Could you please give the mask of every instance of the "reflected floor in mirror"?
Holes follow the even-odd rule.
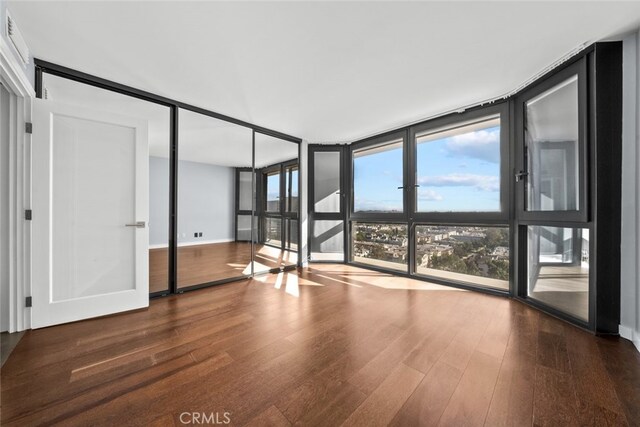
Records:
[[[589,269],[584,267],[576,266],[544,266],[540,269],[534,289],[530,294],[531,297],[553,307],[585,321],[588,321],[589,298],[588,300],[589,282]]]
[[[219,243],[185,246],[178,247],[178,287],[185,287],[247,275],[251,274],[251,244],[247,242],[225,242]],[[288,265],[295,265],[297,261],[297,252],[285,251],[267,245],[257,244],[255,248],[256,252],[256,273]],[[150,279],[149,286],[151,293],[168,290],[167,272],[168,248],[159,248],[149,250]]]

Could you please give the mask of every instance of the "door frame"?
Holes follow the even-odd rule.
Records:
[[[9,252],[10,265],[9,274],[9,332],[23,331],[31,327],[30,311],[27,306],[26,299],[31,293],[31,226],[29,221],[25,220],[25,210],[31,209],[31,165],[30,161],[31,135],[25,131],[25,123],[31,122],[31,103],[36,94],[27,76],[27,68],[19,62],[13,48],[0,36],[0,79],[10,94],[10,139],[9,143],[10,153],[10,188],[9,209],[10,213],[9,224],[10,233]]]

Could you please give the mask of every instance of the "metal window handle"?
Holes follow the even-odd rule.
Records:
[[[145,228],[146,226],[146,222],[144,221],[137,221],[136,223],[130,224],[125,224],[126,227],[132,227],[141,228]]]
[[[524,171],[519,171],[519,172],[515,174],[515,181],[518,182],[522,181],[522,180],[528,176],[528,173]]]

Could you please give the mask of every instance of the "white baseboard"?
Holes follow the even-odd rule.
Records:
[[[635,331],[631,328],[626,326],[619,325],[619,333],[620,337],[624,338],[631,341],[640,353],[640,331]]]
[[[210,244],[223,243],[234,242],[234,239],[218,239],[214,240],[208,240],[188,242],[179,242],[178,247],[194,246],[199,245],[205,245]],[[167,248],[169,244],[156,244],[152,245],[149,245],[149,249],[156,249]]]

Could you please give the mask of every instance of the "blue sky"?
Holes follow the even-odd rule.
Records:
[[[499,188],[500,166],[499,140],[500,128],[496,126],[462,134],[421,143],[417,147],[417,164],[418,202],[418,211],[496,211],[500,209],[499,201],[500,195]],[[354,159],[355,210],[367,210],[402,211],[402,190],[398,190],[397,186],[402,186],[402,148],[395,149]]]

